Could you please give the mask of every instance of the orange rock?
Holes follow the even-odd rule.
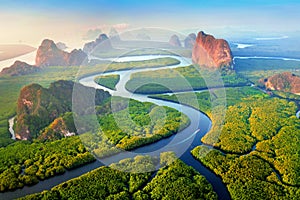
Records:
[[[202,31],[198,33],[192,54],[192,59],[194,63],[211,68],[232,67],[232,61],[233,59],[231,50],[227,41],[223,39],[216,39],[211,35],[206,34]]]

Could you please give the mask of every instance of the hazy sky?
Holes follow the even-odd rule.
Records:
[[[258,31],[264,31],[273,32],[277,31],[286,32],[300,30],[300,4],[299,0],[242,0],[238,1],[222,0],[154,0],[149,1],[137,0],[86,0],[82,1],[40,0],[34,0],[30,1],[24,0],[0,0],[0,25],[1,29],[0,40],[0,44],[7,43],[16,43],[20,42],[37,46],[43,38],[50,38],[59,41],[64,41],[73,45],[78,45],[83,35],[87,30],[97,28],[107,29],[111,26],[115,26],[118,30],[147,27],[158,27],[180,31],[188,29],[195,29],[204,30],[208,32],[221,32],[225,30]]]

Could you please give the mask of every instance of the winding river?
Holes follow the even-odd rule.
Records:
[[[100,74],[93,75],[80,79],[79,82],[84,85],[87,86],[108,91],[114,96],[120,96],[133,99],[144,102],[151,102],[163,106],[167,106],[176,109],[189,117],[191,121],[190,125],[186,128],[178,133],[168,138],[159,141],[136,149],[130,152],[123,152],[113,156],[88,164],[76,169],[67,172],[59,176],[56,176],[40,182],[34,186],[28,187],[29,186],[10,192],[0,193],[0,199],[10,199],[20,197],[29,194],[39,192],[50,189],[56,185],[90,171],[103,165],[102,162],[106,164],[117,162],[122,159],[135,156],[138,154],[152,155],[159,156],[160,152],[170,151],[174,151],[177,155],[181,155],[180,159],[188,165],[193,167],[205,177],[212,184],[214,191],[217,192],[219,199],[230,199],[229,193],[226,187],[223,183],[221,179],[205,167],[198,161],[194,159],[190,152],[195,146],[201,145],[201,138],[208,132],[211,127],[211,120],[204,114],[191,107],[170,102],[150,98],[146,95],[134,94],[126,90],[125,87],[126,82],[130,79],[130,74],[143,71],[156,70],[157,68],[145,68],[143,69],[135,69],[105,73],[106,75],[111,74],[120,74],[120,80],[116,87],[116,91],[114,91],[99,85],[94,82],[94,78]],[[169,68],[173,68],[181,66],[186,66],[192,62],[189,58],[183,58],[175,56],[158,56],[161,57],[173,57],[181,61],[181,63],[177,65],[166,67],[161,67],[158,69]],[[122,58],[124,60],[115,60],[119,62],[152,59],[156,57],[152,55],[150,56],[137,56]]]
[[[166,151],[173,151],[180,155],[182,160],[187,164],[193,167],[203,175],[212,184],[214,191],[217,192],[219,199],[231,199],[227,189],[219,177],[218,177],[199,162],[193,158],[190,152],[195,146],[201,145],[201,139],[209,130],[211,126],[211,122],[207,116],[200,112],[190,107],[170,102],[148,98],[149,96],[130,93],[125,88],[125,83],[129,80],[132,73],[154,70],[159,68],[149,68],[147,69],[136,69],[123,71],[111,72],[106,74],[120,74],[120,81],[116,87],[116,91],[97,85],[94,81],[94,77],[99,75],[93,75],[81,79],[78,81],[84,85],[109,91],[112,95],[125,97],[135,99],[141,101],[148,101],[160,105],[172,107],[187,115],[191,120],[191,124],[184,130],[170,137],[137,149],[131,152],[125,152],[103,159],[102,161],[107,164],[118,161],[124,158],[133,157],[137,154],[157,155],[161,152]],[[0,199],[12,199],[49,189],[63,182],[79,176],[99,167],[104,165],[99,161],[97,161],[67,172],[62,175],[56,176],[40,182],[32,187],[25,186],[24,188],[9,192],[0,193]],[[161,67],[158,69],[169,68],[173,68],[190,65],[191,61],[189,58],[183,58],[175,56],[157,55],[149,55],[147,56],[127,56],[119,58],[106,58],[105,60],[120,62],[135,61],[139,61],[165,57],[173,57],[181,61],[180,64],[167,67]],[[0,71],[5,67],[11,66],[16,59],[24,61],[30,64],[34,64],[36,52],[35,51],[25,55],[0,62]],[[247,57],[243,56],[235,56],[234,59],[273,59],[287,61],[300,61],[300,59],[280,57],[273,57],[251,56]],[[13,131],[14,117],[9,120],[9,130],[12,135],[12,139],[15,139],[14,130]],[[296,114],[297,118],[300,118],[300,110]],[[90,57],[93,59],[100,59],[96,57]],[[261,38],[265,40],[270,38]],[[181,153],[184,148],[184,154]],[[255,149],[255,144],[252,149]]]

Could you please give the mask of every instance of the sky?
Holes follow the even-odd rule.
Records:
[[[90,29],[94,29],[99,28],[106,32],[112,26],[121,32],[125,30],[147,27],[155,27],[174,30],[180,32],[191,30],[203,30],[210,33],[220,35],[227,32],[235,33],[245,31],[267,32],[271,33],[278,32],[300,31],[300,0],[242,0],[238,1],[222,0],[153,0],[149,1],[137,0],[86,0],[82,1],[40,0],[34,0],[30,1],[24,0],[0,0],[0,26],[1,30],[0,39],[0,44],[15,43],[22,43],[37,46],[43,38],[48,38],[69,43],[75,46],[82,42],[83,35]]]

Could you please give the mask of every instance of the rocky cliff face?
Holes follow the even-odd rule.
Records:
[[[177,35],[172,35],[169,41],[169,44],[172,46],[177,47],[181,47],[182,46],[179,38]]]
[[[109,38],[108,38],[106,34],[100,34],[98,38],[96,40],[85,44],[83,50],[86,53],[91,53],[93,51],[104,51],[111,50],[112,48],[111,42]]]
[[[293,93],[298,94],[300,93],[300,77],[293,74],[289,72],[282,72],[284,73],[277,74],[265,79],[261,79],[260,82],[264,84],[266,88],[267,89]]]
[[[37,72],[41,69],[40,68],[36,66],[27,64],[27,63],[19,61],[15,61],[15,63],[9,67],[5,68],[0,72],[0,76],[6,75],[9,76],[18,76],[25,75]]]
[[[233,58],[231,50],[227,41],[223,39],[216,39],[211,35],[206,34],[202,31],[198,33],[195,44],[193,48],[192,57],[193,62],[200,65],[201,66],[205,66],[211,68],[231,67],[233,62],[232,63]]]
[[[67,137],[71,136],[76,135],[76,128],[74,123],[73,114],[74,113],[68,112],[62,116],[55,119],[51,124],[41,131],[41,135],[38,138],[42,140],[47,140],[52,139],[50,140],[56,139],[60,139],[63,137]]]
[[[189,48],[189,49],[193,48],[196,40],[196,34],[192,33],[188,35],[184,41],[184,46],[185,48]]]
[[[67,65],[68,55],[68,53],[63,51],[59,49],[53,41],[48,39],[44,39],[46,40],[43,40],[37,51],[36,60],[36,65],[44,67],[45,66],[52,66],[56,65],[65,66]]]
[[[41,67],[50,66],[62,66],[79,65],[85,60],[87,56],[83,51],[79,50],[74,50],[70,53],[64,51],[58,48],[55,43],[51,40],[47,39],[45,39],[39,47],[37,51],[36,60],[36,65]]]
[[[72,103],[74,103],[72,97],[73,91],[73,87],[78,87],[81,95],[83,96],[78,96],[79,98],[75,99],[75,102],[80,105],[84,105],[87,101],[86,97],[88,92],[94,94],[95,99],[95,103],[98,105],[110,96],[109,93],[105,92],[102,90],[95,90],[70,81],[58,81],[53,83],[52,83],[48,89],[41,86],[37,84],[33,84],[26,86],[21,89],[17,104],[17,121],[15,131],[17,139],[25,140],[39,137],[41,131],[57,118],[64,113],[72,111]],[[53,129],[58,130],[55,126],[53,124]],[[84,112],[87,108],[84,106]],[[49,134],[45,134],[49,137]]]

